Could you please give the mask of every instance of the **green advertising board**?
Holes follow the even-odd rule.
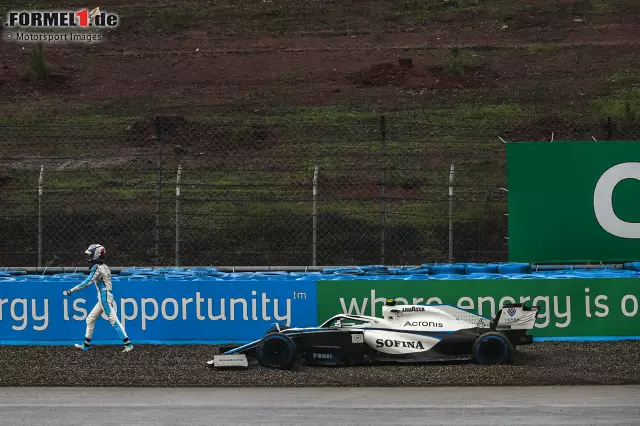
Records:
[[[339,313],[380,316],[386,298],[395,298],[399,304],[449,304],[492,318],[502,304],[524,302],[530,306],[535,305],[540,306],[540,313],[531,335],[538,337],[605,337],[640,336],[639,300],[640,296],[640,280],[632,278],[593,279],[458,280],[417,280],[413,281],[387,280],[338,280],[318,281],[317,288],[319,324]]]
[[[551,143],[507,143],[509,261],[536,263],[621,261],[637,260],[640,256],[640,142],[555,142]]]

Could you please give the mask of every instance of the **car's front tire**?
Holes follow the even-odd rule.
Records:
[[[263,337],[258,344],[256,351],[258,362],[265,367],[277,369],[290,370],[296,360],[297,350],[295,343],[290,337],[280,333],[270,333]]]
[[[486,365],[509,364],[513,362],[514,352],[514,347],[510,340],[503,334],[498,332],[487,332],[478,337],[473,346],[472,353],[474,362],[478,364]]]

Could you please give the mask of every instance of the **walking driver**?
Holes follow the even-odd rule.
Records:
[[[83,345],[75,344],[76,348],[86,351],[89,350],[96,320],[105,312],[108,317],[109,321],[114,328],[125,345],[123,352],[129,352],[134,349],[125,331],[116,315],[115,304],[112,292],[111,272],[108,266],[103,262],[106,254],[105,248],[99,244],[93,244],[85,251],[86,259],[92,266],[88,278],[78,285],[69,290],[64,290],[62,295],[67,296],[73,293],[81,290],[93,283],[97,289],[98,295],[98,301],[95,306],[86,319],[86,326],[85,341]]]

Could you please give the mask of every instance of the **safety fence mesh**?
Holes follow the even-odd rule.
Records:
[[[81,264],[83,251],[90,242],[106,246],[110,265],[293,265],[414,264],[451,261],[507,261],[507,196],[505,141],[639,140],[640,126],[608,119],[563,120],[554,118],[505,126],[482,120],[432,122],[415,114],[350,114],[337,119],[298,120],[284,117],[210,117],[160,116],[129,121],[0,126],[0,264],[12,266],[65,266]]]

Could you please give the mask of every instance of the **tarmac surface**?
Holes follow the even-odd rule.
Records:
[[[483,424],[511,425],[528,424],[564,425],[571,424],[640,424],[640,385],[624,386],[522,387],[366,388],[310,388],[306,389],[274,388],[0,388],[0,425],[76,424],[192,425],[197,424],[292,425],[307,424],[337,425],[356,424],[379,425],[447,424],[456,425]]]

